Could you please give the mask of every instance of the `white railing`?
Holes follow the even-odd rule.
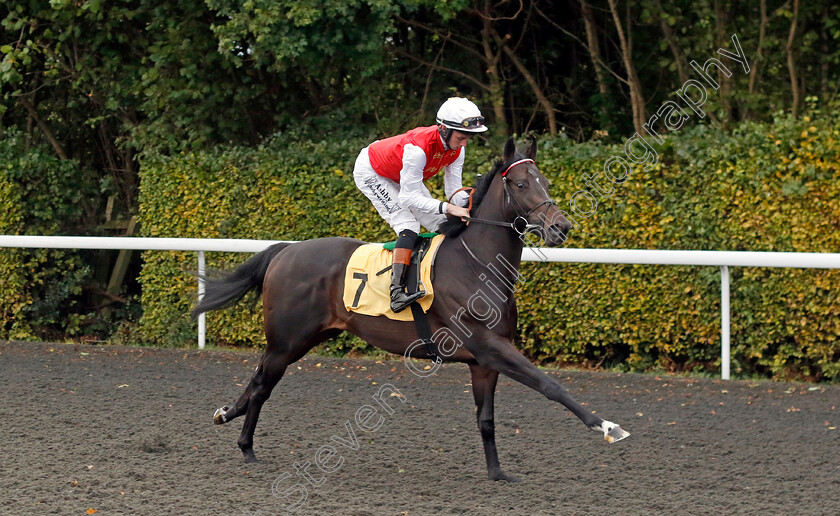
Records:
[[[840,270],[840,253],[743,252],[739,251],[630,250],[620,249],[524,248],[522,261],[536,261],[580,263],[711,266],[720,267],[721,274],[721,377],[727,381],[730,377],[730,345],[729,266],[750,267],[832,268]],[[203,297],[205,264],[204,252],[259,252],[280,241],[266,240],[170,238],[111,237],[31,236],[14,236],[0,235],[0,247],[25,248],[103,249],[116,250],[158,250],[193,251],[198,253],[199,300]],[[198,347],[204,349],[206,330],[205,314],[200,314],[198,321]]]
[[[525,261],[543,261],[577,263],[633,264],[660,265],[717,266],[721,272],[721,379],[730,380],[730,266],[755,267],[826,268],[840,269],[840,253],[757,252],[741,251],[708,251],[597,249],[541,249],[525,248],[521,259]]]
[[[70,236],[32,236],[0,235],[0,247],[19,248],[85,249],[126,250],[151,250],[194,251],[198,253],[198,300],[202,299],[205,292],[205,252],[260,252],[278,241],[238,239],[159,238],[127,237],[92,237]],[[204,350],[206,339],[206,313],[201,313],[198,317],[198,348]]]

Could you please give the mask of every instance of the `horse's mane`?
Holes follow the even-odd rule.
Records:
[[[489,172],[478,179],[474,186],[475,190],[473,194],[473,213],[480,204],[487,193],[496,175],[506,169],[509,164],[521,159],[524,157],[518,150],[508,163],[502,159],[497,160]],[[468,225],[459,218],[451,216],[447,216],[447,220],[438,227],[437,232],[445,235],[450,238],[460,235]]]

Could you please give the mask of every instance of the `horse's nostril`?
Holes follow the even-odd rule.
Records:
[[[557,224],[553,224],[549,229],[549,233],[553,236],[564,241],[565,241],[567,233],[571,229],[571,225],[567,223],[561,223]]]

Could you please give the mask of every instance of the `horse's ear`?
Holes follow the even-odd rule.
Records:
[[[515,140],[511,137],[507,142],[504,149],[504,162],[508,162],[512,161],[516,151]]]
[[[537,147],[537,143],[536,136],[532,135],[529,138],[529,145],[526,151],[526,157],[532,160],[536,159]]]

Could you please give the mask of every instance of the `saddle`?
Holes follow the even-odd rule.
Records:
[[[415,243],[413,250],[412,259],[412,263],[414,263],[416,254],[419,248],[424,245],[424,241],[432,239],[434,237],[439,235],[439,233],[433,232],[419,234],[419,237]],[[383,244],[383,248],[387,250],[393,251],[395,249],[397,241],[395,240],[390,242]]]
[[[346,267],[343,300],[345,307],[348,311],[364,315],[377,316],[383,315],[393,320],[406,321],[414,321],[415,317],[410,309],[395,314],[390,308],[390,277],[393,243],[383,244],[366,244],[361,246],[353,253]],[[406,274],[406,288],[409,293],[424,291],[426,295],[414,304],[419,306],[423,313],[427,312],[431,306],[434,297],[433,280],[433,266],[437,251],[445,236],[432,233],[420,235],[413,251],[411,263]]]

